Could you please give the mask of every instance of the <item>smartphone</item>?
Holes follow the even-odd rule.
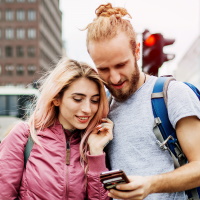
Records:
[[[100,180],[102,183],[105,189],[109,190],[112,189],[116,189],[116,185],[118,184],[125,183],[129,183],[129,181],[126,175],[123,170],[117,169],[118,170],[114,170],[103,172],[100,174]]]

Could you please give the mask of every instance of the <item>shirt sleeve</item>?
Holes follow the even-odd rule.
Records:
[[[182,82],[177,81],[174,81],[170,82],[167,93],[168,97],[167,96],[168,104],[167,102],[168,109],[168,113],[170,121],[174,129],[176,126],[177,122],[181,119],[185,117],[193,116],[197,116],[200,120],[200,102],[198,98],[191,88]]]
[[[89,155],[89,151],[87,154],[88,161],[88,165],[87,182],[87,189],[88,199],[91,200],[110,200],[111,198],[107,196],[108,192],[103,186],[101,182],[100,181],[100,173],[108,170],[106,167],[105,153],[97,156]]]
[[[21,122],[15,126],[6,137],[5,137],[0,145],[0,195],[0,199],[4,199],[4,200],[17,198],[19,190],[24,167],[24,153],[25,145],[26,145],[29,133],[28,127],[27,123]]]

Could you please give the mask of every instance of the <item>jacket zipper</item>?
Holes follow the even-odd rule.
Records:
[[[66,165],[70,165],[70,141],[67,141],[66,144]]]
[[[69,185],[68,187],[69,182],[68,171],[68,165],[64,166],[66,167],[66,199],[68,200],[69,192]]]
[[[68,140],[66,136],[66,199],[68,199],[69,193],[69,175],[68,170],[70,163],[70,152],[71,154],[70,149],[70,143],[71,139],[72,135]]]

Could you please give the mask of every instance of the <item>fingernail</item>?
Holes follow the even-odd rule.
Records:
[[[102,118],[102,120],[107,121],[107,118]]]
[[[115,187],[118,189],[120,189],[120,186],[118,185]]]

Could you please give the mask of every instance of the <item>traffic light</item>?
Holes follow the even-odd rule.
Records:
[[[158,75],[158,69],[162,66],[163,62],[168,61],[174,59],[175,55],[173,54],[165,54],[163,51],[164,46],[170,45],[174,43],[176,41],[173,39],[168,39],[164,38],[162,34],[160,33],[151,34],[148,30],[146,30],[142,33],[143,37],[142,54],[142,68],[144,72],[154,75]]]

